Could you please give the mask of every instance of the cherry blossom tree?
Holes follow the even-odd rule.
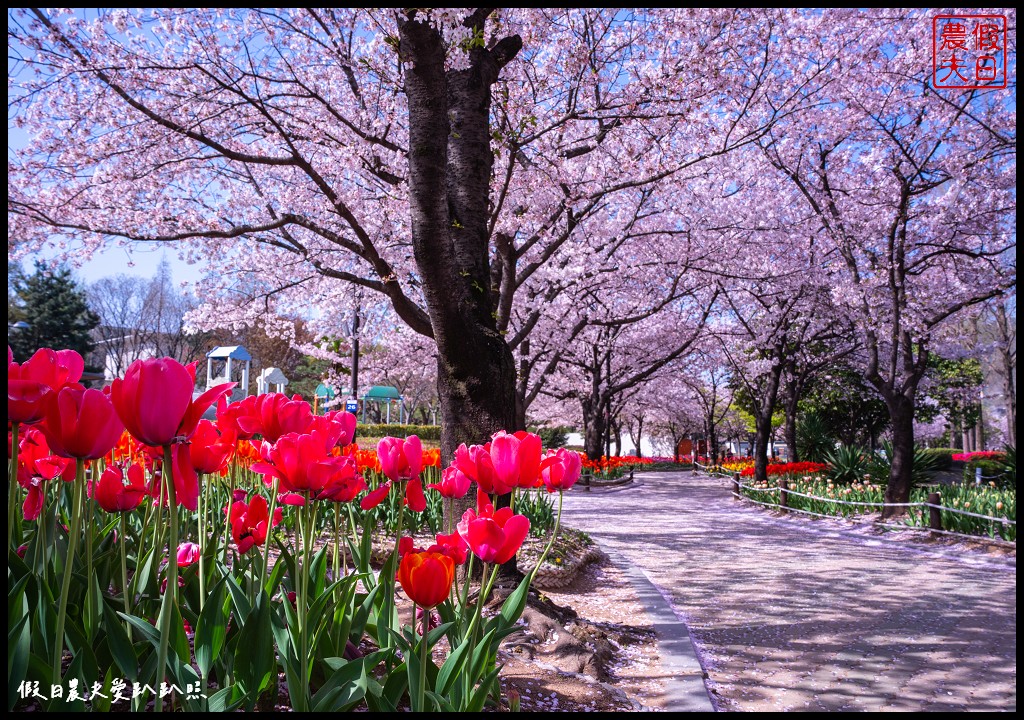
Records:
[[[836,72],[825,101],[801,117],[799,124],[781,120],[761,144],[765,155],[778,171],[777,179],[797,189],[805,209],[819,225],[818,239],[828,249],[824,266],[832,286],[832,303],[856,325],[863,375],[886,403],[891,419],[894,455],[886,496],[888,502],[906,502],[909,496],[914,442],[913,421],[918,386],[926,373],[930,349],[941,330],[965,309],[1006,293],[1015,286],[1015,123],[1011,107],[1016,89],[955,91],[931,88],[931,45],[909,41],[928,19],[922,12],[900,12],[882,27],[864,14],[842,13],[821,42],[857,49]]]
[[[645,194],[684,183],[689,168],[762,139],[770,125],[812,102],[830,61],[796,66],[780,60],[805,33],[805,20],[777,11],[479,9],[273,10],[15,11],[8,25],[13,64],[25,63],[34,77],[13,83],[10,115],[33,139],[10,163],[9,235],[20,252],[32,251],[60,230],[86,255],[113,239],[125,242],[174,242],[186,257],[211,265],[203,296],[240,294],[251,301],[237,306],[235,322],[317,307],[315,334],[337,335],[338,312],[355,288],[378,294],[410,329],[436,342],[438,386],[447,454],[461,441],[479,441],[498,428],[522,425],[523,402],[516,403],[514,349],[530,335],[531,312],[542,309],[553,289],[587,273],[593,249],[613,247]],[[524,323],[512,326],[514,308]]]

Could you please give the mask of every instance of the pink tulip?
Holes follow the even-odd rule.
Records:
[[[440,483],[431,483],[427,487],[438,491],[443,497],[450,498],[463,498],[467,493],[471,484],[471,479],[453,464],[442,471],[442,478]]]
[[[54,454],[67,458],[96,459],[104,456],[116,445],[122,434],[124,427],[109,398],[101,391],[72,384],[50,394],[45,403],[44,414],[45,421],[40,428],[46,436],[49,447]]]
[[[137,360],[129,366],[124,379],[115,379],[111,387],[111,399],[129,432],[141,443],[154,446],[164,446],[179,438],[186,440],[192,437],[203,413],[221,397],[230,392],[236,383],[224,383],[208,390],[193,401],[194,365],[184,366],[171,357]]]
[[[325,490],[338,477],[347,473],[352,459],[345,457],[335,457],[329,454],[321,437],[317,433],[307,434],[288,433],[282,436],[271,446],[265,446],[269,462],[260,462],[253,464],[252,470],[263,474],[267,477],[279,478],[281,490],[289,493],[310,494],[314,497]]]
[[[433,552],[439,552],[448,556],[457,564],[462,564],[466,561],[468,547],[464,539],[459,532],[455,532],[448,535],[440,534],[436,534],[436,543],[427,550]]]
[[[220,472],[226,469],[229,460],[235,448],[235,438],[229,434],[221,435],[218,431],[218,427],[208,420],[200,420],[189,446],[190,456],[193,466],[197,472],[206,474]]]
[[[548,454],[541,464],[541,479],[549,492],[564,491],[572,487],[580,477],[582,465],[581,457],[577,452],[561,448]]]
[[[198,561],[201,551],[199,544],[188,542],[184,542],[179,545],[176,554],[178,566],[183,567],[190,565]]]
[[[530,526],[529,520],[525,516],[513,514],[512,509],[507,507],[494,511],[493,506],[488,503],[473,509],[468,509],[457,526],[459,533],[473,552],[483,561],[501,564],[506,562],[514,556],[527,536]]]
[[[243,554],[256,545],[261,545],[265,542],[269,528],[269,515],[267,502],[262,496],[256,495],[250,503],[236,502],[231,506],[231,515],[232,535],[239,553]],[[279,512],[275,511],[274,526],[279,525],[281,516]]]
[[[354,458],[343,455],[339,460],[344,461],[334,465],[337,471],[334,475],[317,494],[317,499],[335,502],[350,502],[361,492],[365,490],[367,486],[363,478],[358,475],[358,467]]]
[[[422,445],[418,436],[413,435],[407,437],[404,441],[393,437],[385,437],[378,443],[377,452],[381,465],[382,472],[392,481],[406,481],[418,478],[422,469]]]
[[[503,431],[499,431],[492,438],[489,448],[489,452],[498,481],[503,487],[512,488],[516,487],[527,488],[536,487],[540,468],[542,441],[538,435],[521,431],[511,435]]]
[[[369,510],[378,506],[387,496],[391,488],[391,482],[387,481],[377,488],[369,492],[360,502],[360,507],[364,510]]]
[[[486,446],[475,445],[468,447],[462,443],[456,450],[453,464],[462,472],[476,482],[481,489],[490,494],[503,494],[508,493],[517,486],[509,485],[497,474],[490,452],[490,444]]]
[[[284,435],[292,433],[303,434],[308,432],[314,418],[309,405],[297,395],[290,399],[285,395],[280,393],[259,395],[249,409],[249,414],[237,416],[236,422],[242,432],[252,434],[259,433],[265,441],[273,444]]]
[[[24,487],[28,488],[32,477],[40,477],[44,480],[53,480],[60,475],[65,482],[72,482],[75,477],[75,463],[70,459],[52,454],[44,434],[36,427],[31,426],[26,428],[24,434],[19,441],[18,476],[18,482]]]

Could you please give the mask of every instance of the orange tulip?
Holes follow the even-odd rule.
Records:
[[[448,598],[454,579],[454,563],[451,558],[439,552],[425,551],[421,552],[411,551],[406,553],[402,559],[398,573],[398,579],[408,597],[419,606],[425,608],[432,608]]]

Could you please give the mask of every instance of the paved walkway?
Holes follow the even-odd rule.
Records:
[[[639,487],[617,492],[585,493],[579,486],[566,495],[565,523],[596,536],[608,552],[628,559],[665,593],[673,608],[689,625],[707,670],[712,694],[721,710],[818,710],[995,711],[1016,709],[1016,573],[1013,559],[993,558],[860,535],[830,521],[780,517],[732,499],[725,479],[678,473],[644,473]]]

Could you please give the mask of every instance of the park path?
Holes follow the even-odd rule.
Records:
[[[642,485],[616,492],[575,490],[566,494],[564,523],[594,535],[609,554],[637,566],[661,591],[689,626],[708,675],[713,697],[723,711],[822,710],[995,711],[1016,709],[1016,576],[1014,560],[861,535],[836,522],[778,516],[731,498],[727,480],[679,472],[638,474]]]

